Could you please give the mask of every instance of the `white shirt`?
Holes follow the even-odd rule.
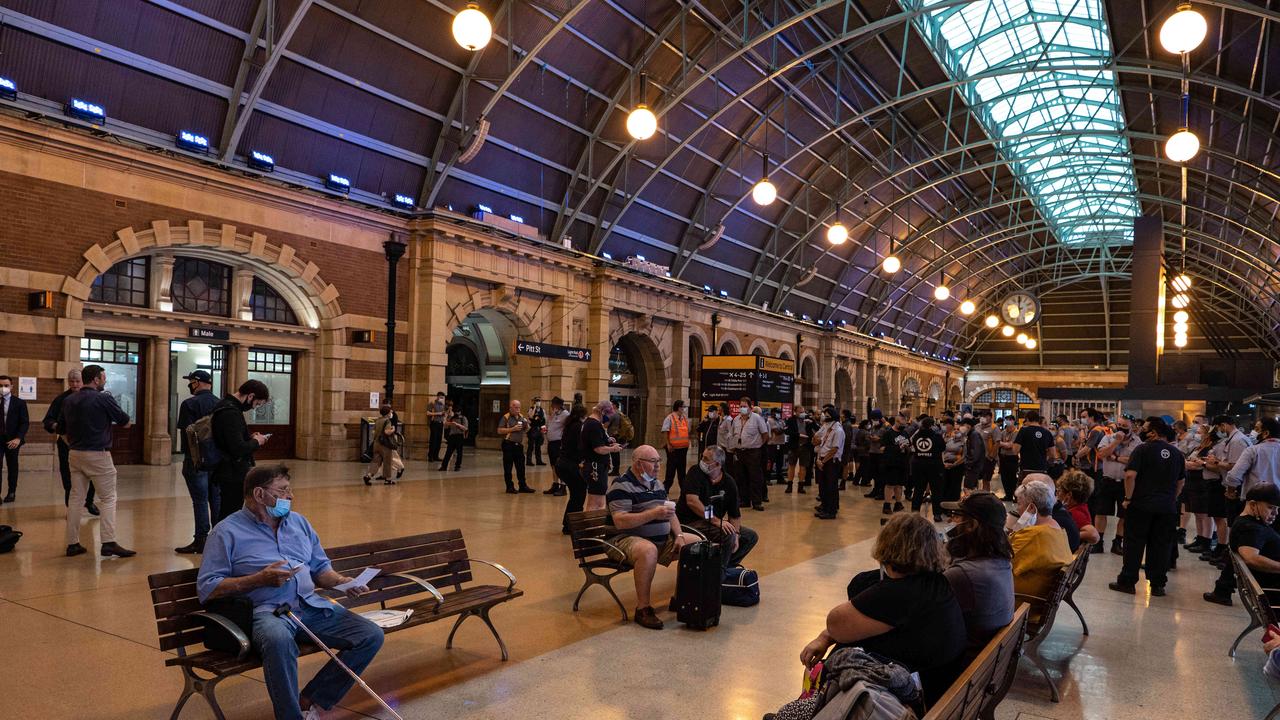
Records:
[[[844,429],[838,421],[824,424],[819,434],[821,439],[818,448],[818,457],[825,457],[834,450],[831,460],[837,461],[841,458],[845,439]]]
[[[552,410],[548,415],[546,428],[548,441],[561,441],[563,438],[563,434],[565,426],[569,417],[570,413],[562,408],[559,412]]]
[[[760,415],[750,412],[733,419],[733,423],[736,442],[736,447],[740,449],[753,449],[762,447],[768,441],[769,431],[767,423]]]

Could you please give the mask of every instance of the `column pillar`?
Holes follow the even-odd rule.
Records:
[[[572,396],[575,390],[575,363],[562,359],[549,360],[545,382],[548,396],[543,399],[547,401],[546,407],[550,406],[549,401],[550,397],[558,396],[565,400],[568,406],[572,401]],[[551,311],[551,321],[549,325],[549,342],[553,344],[571,346],[572,308],[576,303],[561,295],[553,300]]]
[[[434,261],[424,258],[424,246],[432,242],[429,238],[419,237],[410,242],[410,297],[408,319],[408,337],[405,350],[406,384],[404,391],[398,394],[400,404],[405,410],[406,431],[419,440],[410,444],[410,456],[414,459],[425,459],[428,449],[429,427],[426,416],[427,405],[439,391],[447,392],[447,348],[450,338],[450,321],[447,300],[449,270]],[[479,418],[473,417],[468,420],[475,424]]]
[[[689,373],[688,340],[683,322],[676,322],[671,325],[670,334],[672,345],[670,356],[670,370],[668,380],[670,395],[667,405],[668,410],[671,402],[682,398],[686,403],[686,408],[691,418],[696,417],[696,411],[693,406],[695,401],[690,396],[691,379]],[[665,413],[659,416],[665,418]]]
[[[253,321],[252,307],[250,303],[253,281],[253,270],[241,267],[234,270],[231,287],[231,304],[233,311],[232,317],[244,321]]]
[[[169,465],[172,461],[172,442],[169,430],[170,356],[168,338],[154,338],[147,342],[149,346],[147,370],[146,409],[144,433],[144,463],[151,465]]]
[[[149,280],[149,293],[153,309],[169,312],[173,312],[173,304],[171,294],[172,279],[175,261],[174,257],[170,255],[156,255],[151,257],[151,270]]]
[[[611,347],[609,341],[609,316],[610,308],[604,295],[604,282],[602,278],[597,277],[593,279],[588,309],[587,346],[591,351],[592,357],[587,369],[587,381],[583,389],[585,402],[589,407],[597,402],[608,398],[609,373],[608,360]]]
[[[1164,325],[1165,291],[1163,255],[1163,230],[1161,217],[1142,217],[1134,220],[1134,233],[1130,312],[1130,332],[1128,362],[1128,387],[1152,387],[1159,384],[1160,359],[1164,349]]]
[[[886,400],[890,405],[894,414],[903,409],[901,385],[901,368],[892,365],[889,369],[889,396]]]

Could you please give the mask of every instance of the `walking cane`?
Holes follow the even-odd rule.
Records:
[[[286,616],[304,630],[311,640],[317,645],[371,696],[397,720],[404,719],[392,708],[374,691],[367,685],[363,679],[338,658],[336,653],[323,642],[293,613],[289,604],[285,603],[278,606],[272,613],[278,617]]]

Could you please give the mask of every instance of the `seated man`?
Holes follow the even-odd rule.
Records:
[[[329,588],[352,580],[333,569],[314,530],[303,516],[291,512],[292,491],[287,467],[281,465],[253,467],[244,480],[244,506],[217,525],[208,538],[196,586],[201,602],[238,595],[247,596],[253,604],[252,644],[262,658],[264,676],[277,720],[313,720],[321,717],[320,710],[334,707],[354,682],[334,661],[325,665],[299,694],[297,680],[298,637],[306,634],[287,617],[273,615],[278,606],[288,603],[295,614],[357,674],[363,671],[383,644],[383,631],[375,624],[316,594],[316,587]],[[354,596],[368,591],[366,587],[354,587],[347,593]]]
[[[1073,561],[1073,555],[1068,546],[1066,533],[1053,518],[1051,513],[1056,501],[1052,486],[1040,480],[1030,480],[1019,486],[1015,493],[1018,511],[1023,517],[1008,538],[1013,551],[1012,568],[1015,594],[1046,598],[1052,594],[1060,569]]]
[[[739,565],[757,543],[759,537],[755,531],[742,525],[738,490],[735,479],[722,471],[725,457],[723,448],[712,446],[703,450],[700,462],[688,471],[681,484],[676,514],[682,526],[693,528],[707,537],[711,541],[724,546],[723,558],[727,567]],[[712,515],[708,520],[707,509],[712,509]],[[713,497],[720,494],[724,497],[713,501]]]
[[[1280,505],[1280,488],[1269,482],[1256,485],[1246,493],[1244,509],[1232,524],[1229,536],[1229,547],[1238,553],[1262,588],[1269,590],[1280,589],[1280,534],[1273,528]],[[1232,593],[1237,588],[1232,568],[1229,563],[1222,571],[1213,591],[1204,593],[1203,598],[1207,601],[1228,606],[1232,605]],[[1276,602],[1278,598],[1272,594],[1272,602]]]
[[[680,549],[686,544],[697,540],[696,536],[682,533],[673,502],[668,502],[666,490],[657,476],[661,462],[657,450],[648,444],[636,448],[632,456],[632,464],[625,473],[614,479],[606,495],[607,506],[614,525],[621,533],[608,540],[622,552],[610,548],[609,555],[616,562],[626,562],[632,566],[637,598],[635,621],[644,628],[663,629],[663,622],[657,617],[651,602],[651,587],[657,564],[668,565],[679,557]]]

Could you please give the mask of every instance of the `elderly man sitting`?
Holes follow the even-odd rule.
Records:
[[[1014,493],[1019,514],[1009,538],[1013,551],[1012,566],[1015,594],[1047,598],[1053,589],[1059,570],[1072,562],[1073,556],[1068,546],[1066,533],[1053,518],[1052,512],[1056,499],[1052,485],[1040,480],[1030,480],[1019,486]]]
[[[674,502],[667,501],[667,492],[658,476],[661,461],[657,449],[647,444],[635,448],[630,468],[612,482],[606,495],[607,506],[614,525],[621,533],[611,538],[610,557],[618,562],[626,562],[632,566],[637,600],[635,619],[637,624],[650,629],[663,629],[663,621],[657,617],[651,602],[651,587],[657,564],[668,565],[678,558],[682,546],[698,539],[694,535],[682,533]]]
[[[277,720],[315,720],[341,700],[354,682],[333,660],[326,664],[299,694],[297,679],[298,636],[304,632],[288,618],[273,614],[284,603],[326,644],[338,650],[338,657],[357,674],[364,670],[384,643],[383,631],[375,624],[316,594],[316,588],[330,588],[353,580],[334,570],[315,532],[304,517],[291,511],[292,491],[287,467],[281,465],[253,467],[244,480],[244,506],[216,525],[206,543],[196,586],[201,603],[232,596],[246,596],[253,605],[252,643],[261,655],[264,677]],[[360,595],[368,588],[356,586],[347,591],[349,595]]]
[[[712,446],[703,451],[700,462],[688,471],[681,485],[676,514],[682,525],[700,532],[710,540],[724,546],[723,558],[726,566],[739,565],[757,543],[759,537],[755,531],[742,525],[739,504],[739,492],[735,479],[723,471],[725,456],[723,448]],[[718,494],[724,497],[713,500]]]

